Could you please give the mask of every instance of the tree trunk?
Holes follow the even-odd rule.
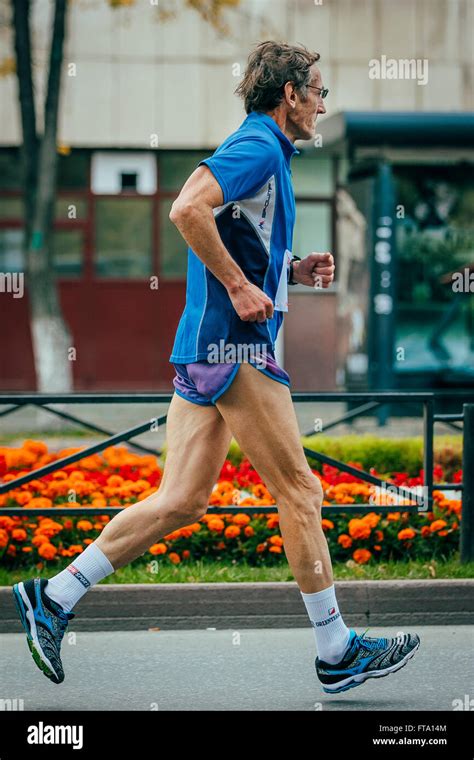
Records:
[[[52,247],[52,230],[56,191],[57,155],[56,151],[61,68],[63,57],[67,0],[56,0],[55,5],[47,93],[44,115],[44,132],[39,141],[36,132],[35,106],[31,70],[31,44],[29,22],[30,0],[13,0],[15,39],[23,140],[25,231],[24,245],[26,256],[31,332],[37,380],[37,391],[42,392],[70,392],[73,387],[72,366],[68,353],[73,344],[70,332],[63,318],[53,264]]]

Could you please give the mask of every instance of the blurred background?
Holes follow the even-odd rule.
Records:
[[[303,44],[319,53],[323,81],[329,92],[315,142],[301,143],[292,164],[297,213],[293,252],[302,257],[313,251],[333,251],[338,278],[329,292],[297,286],[290,289],[290,305],[277,345],[279,360],[291,376],[293,391],[474,388],[473,292],[474,288],[474,207],[473,0],[214,0],[140,0],[2,1],[0,5],[0,263],[1,282],[0,383],[1,391],[171,390],[174,372],[168,358],[185,299],[186,245],[167,217],[172,203],[189,174],[245,117],[241,102],[234,94],[252,45],[266,38]],[[25,272],[24,294],[14,293],[15,275]],[[457,289],[453,285],[456,272],[463,280]]]

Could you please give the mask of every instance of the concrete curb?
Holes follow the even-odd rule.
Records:
[[[309,626],[308,618],[298,586],[294,582],[262,583],[99,584],[93,587],[79,602],[74,609],[76,616],[67,630],[89,631],[144,630],[157,627],[163,630],[219,628],[288,628]],[[339,607],[348,626],[392,626],[399,630],[402,626],[419,625],[454,625],[474,623],[474,579],[363,581],[336,581],[336,592]],[[13,600],[11,587],[4,586],[0,588],[0,633],[23,632]]]

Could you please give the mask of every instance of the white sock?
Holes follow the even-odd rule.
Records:
[[[319,592],[311,593],[301,593],[315,633],[317,650],[319,659],[332,664],[339,662],[346,651],[350,635],[350,630],[344,623],[337,604],[334,585]]]
[[[112,565],[106,556],[94,542],[89,545],[83,552],[78,555],[70,565],[49,580],[45,588],[45,594],[59,604],[66,612],[70,612],[74,606],[90,587],[115,571]]]

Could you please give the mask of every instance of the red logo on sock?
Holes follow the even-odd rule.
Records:
[[[331,615],[335,613],[336,609],[335,607],[328,609],[328,614]]]

